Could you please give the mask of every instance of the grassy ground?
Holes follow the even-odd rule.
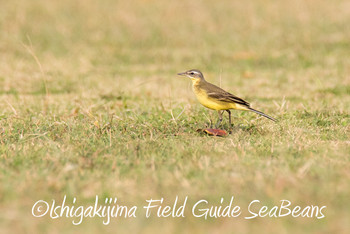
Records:
[[[152,233],[184,232],[199,233],[228,232],[249,233],[266,231],[266,233],[346,233],[350,228],[350,160],[349,119],[350,99],[350,3],[344,0],[330,2],[317,0],[309,1],[196,1],[108,1],[80,0],[70,1],[17,0],[1,1],[0,16],[0,168],[0,228],[2,233],[95,233],[125,231]],[[225,138],[209,137],[195,131],[216,119],[216,114],[206,110],[197,103],[192,93],[189,80],[175,74],[193,68],[201,69],[208,80],[251,102],[252,106],[280,120],[277,124],[247,112],[234,112],[235,126],[231,135]],[[101,197],[118,197],[120,204],[136,205],[140,207],[137,218],[114,220],[105,227],[101,218],[87,219],[79,226],[73,226],[71,218],[34,218],[31,214],[33,204],[40,199],[62,201],[65,194],[71,203],[74,196],[80,204],[92,205],[97,194]],[[307,218],[262,218],[247,220],[243,218],[250,202],[256,199],[268,206],[279,205],[281,198],[291,201],[293,206],[326,205],[325,219]],[[242,207],[244,214],[237,218],[202,219],[193,217],[190,208],[198,200],[205,199],[219,206],[221,196],[226,200],[235,195],[235,204]],[[171,205],[177,194],[182,202],[187,195],[189,200],[185,218],[145,218],[141,211],[146,199],[164,198]]]

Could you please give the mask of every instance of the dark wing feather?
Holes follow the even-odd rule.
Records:
[[[249,107],[250,106],[248,102],[226,91],[212,84],[208,83],[206,84],[208,92],[208,97],[217,99],[218,100],[225,102],[232,102],[245,106]]]

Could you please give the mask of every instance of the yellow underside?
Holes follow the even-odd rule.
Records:
[[[198,89],[200,90],[194,88],[193,90],[199,102],[204,106],[210,109],[217,110],[225,110],[232,109],[243,110],[247,110],[247,107],[244,106],[236,103],[231,102],[224,102],[211,98],[209,98],[205,91],[201,89]]]

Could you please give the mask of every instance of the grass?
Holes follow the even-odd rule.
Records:
[[[346,233],[349,229],[350,207],[349,114],[350,104],[349,85],[350,50],[349,5],[347,1],[339,0],[331,4],[324,1],[255,1],[248,3],[236,1],[197,1],[185,2],[137,1],[133,4],[119,1],[32,1],[16,0],[2,3],[0,11],[0,124],[0,228],[3,233],[77,233],[126,232],[205,233],[228,232],[251,233],[264,231],[270,233]],[[105,226],[100,218],[86,219],[80,226],[74,226],[71,219],[34,218],[31,214],[32,204],[41,199],[62,201],[65,194],[71,203],[73,197],[86,206],[94,203],[95,196],[106,197],[117,197],[121,204],[144,206],[146,199],[163,199],[171,205],[177,195],[182,202],[188,195],[188,207],[185,218],[145,218],[140,207],[137,219],[118,219]],[[234,111],[234,126],[232,134],[225,138],[209,137],[195,131],[216,119],[216,114],[204,109],[194,99],[190,86],[190,81],[175,74],[192,68],[200,69],[208,80],[251,102],[253,107],[280,120],[277,124],[250,113]],[[235,218],[204,219],[192,217],[190,207],[203,198],[218,206],[222,196],[226,200],[235,195],[235,203],[243,208],[244,212],[251,201],[257,199],[269,207],[280,204],[281,199],[291,200],[293,206],[326,205],[325,219],[305,218],[260,218],[247,221],[243,217]],[[228,128],[226,118],[223,127]]]

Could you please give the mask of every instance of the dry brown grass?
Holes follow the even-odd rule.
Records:
[[[311,1],[203,1],[97,1],[91,0],[35,1],[1,1],[0,16],[0,168],[0,232],[5,233],[78,233],[124,232],[161,233],[232,233],[345,233],[349,230],[350,204],[348,200],[350,172],[349,154],[350,60],[348,55],[350,32],[350,3],[344,0],[331,2],[315,0]],[[95,196],[117,197],[122,203],[143,206],[146,199],[164,197],[169,204],[177,194],[181,199],[189,195],[189,206],[204,197],[217,204],[221,197],[235,196],[239,205],[245,209],[251,200],[258,199],[270,206],[288,198],[294,205],[327,205],[326,218],[321,220],[300,218],[228,219],[211,219],[206,221],[192,217],[188,210],[184,219],[158,218],[145,219],[141,212],[137,219],[115,220],[105,227],[100,219],[87,219],[77,227],[72,225],[72,219],[35,218],[30,214],[32,206],[36,200],[61,200],[64,195],[75,197],[84,205],[92,204]],[[228,138],[213,138],[204,136],[194,131],[216,118],[215,114],[205,110],[198,105],[191,92],[189,81],[174,74],[192,68],[201,69],[207,79],[250,101],[253,106],[279,119],[277,126],[248,113],[235,112],[235,130]]]

